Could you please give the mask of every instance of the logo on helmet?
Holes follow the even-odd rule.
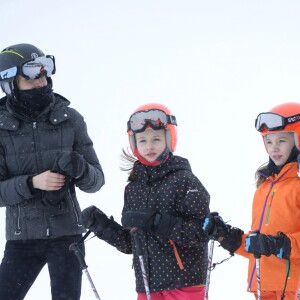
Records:
[[[31,56],[34,60],[36,58],[39,57],[37,53],[32,53]]]

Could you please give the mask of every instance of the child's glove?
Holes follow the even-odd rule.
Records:
[[[250,234],[246,238],[246,243],[245,247],[247,252],[254,254],[255,257],[258,258],[262,255],[269,256],[273,254],[277,256],[278,258],[289,259],[291,250],[291,246],[290,239],[284,234],[280,232],[275,236],[262,234],[255,232]]]
[[[59,156],[57,159],[54,167],[55,171],[58,171],[72,178],[77,179],[81,177],[84,173],[87,167],[87,163],[83,156],[77,152],[75,151],[63,151]]]
[[[123,213],[121,221],[123,226],[130,229],[135,227],[142,230],[150,232],[167,237],[177,221],[178,221],[178,218],[169,214],[164,213],[160,213],[155,209],[141,209],[136,211],[127,211]]]
[[[227,250],[232,254],[240,247],[242,240],[242,236],[244,232],[241,229],[233,227],[225,223],[222,219],[217,212],[212,212],[206,217],[202,228],[205,234],[211,239],[220,241],[220,245],[226,250]]]
[[[205,234],[212,240],[217,240],[221,237],[225,237],[228,233],[228,226],[223,220],[221,216],[219,216],[218,212],[211,212],[205,219],[205,220],[202,227]]]

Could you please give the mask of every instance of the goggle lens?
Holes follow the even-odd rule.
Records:
[[[281,116],[273,113],[263,113],[259,114],[256,120],[255,126],[257,131],[262,131],[264,127],[266,127],[270,130],[281,129],[284,127],[284,117]]]
[[[49,55],[46,56],[38,57],[32,60],[25,63],[21,66],[21,74],[24,78],[32,80],[36,79],[44,75],[48,77],[55,73],[55,64],[54,57]]]
[[[162,111],[163,110],[153,109],[154,110],[144,111],[140,111],[133,114],[130,118],[127,124],[128,131],[129,130],[133,130],[131,131],[135,133],[142,132],[146,129],[147,125],[150,125],[151,128],[155,130],[166,128],[168,124],[172,124],[177,125],[175,116],[169,115]]]

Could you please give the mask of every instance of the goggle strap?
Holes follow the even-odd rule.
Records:
[[[168,124],[172,124],[177,126],[177,124],[176,117],[172,115],[168,115],[167,113],[166,117],[167,115],[167,120]]]
[[[287,124],[285,125],[293,123],[300,121],[300,114],[297,114],[292,116],[284,119],[288,122],[285,123]]]

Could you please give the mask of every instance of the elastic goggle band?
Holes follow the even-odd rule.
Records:
[[[300,121],[300,114],[288,117],[284,117],[280,115],[273,113],[260,113],[255,121],[255,126],[256,130],[261,132],[265,127],[270,131],[275,130],[279,130],[284,129],[286,125]]]
[[[50,55],[39,57],[38,57],[25,62],[21,65],[19,69],[15,66],[0,72],[0,81],[5,81],[9,80],[17,75],[22,75],[25,79],[29,80],[33,80],[45,75],[50,78],[53,73],[54,75],[56,70],[55,67],[55,61],[54,56]]]
[[[151,128],[155,130],[166,128],[168,124],[172,124],[177,126],[177,124],[175,116],[166,114],[164,111],[158,109],[154,109],[152,110],[144,111],[140,111],[135,113],[132,115],[127,123],[127,131],[132,130],[133,133],[137,133],[142,132],[146,129],[147,125],[150,125]]]

